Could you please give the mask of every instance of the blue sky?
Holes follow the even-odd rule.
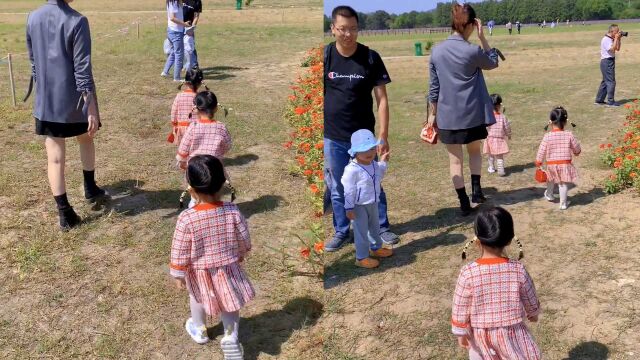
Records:
[[[352,7],[357,11],[366,13],[373,12],[377,10],[384,10],[390,13],[394,13],[398,14],[415,10],[418,11],[424,11],[434,9],[436,6],[437,2],[442,2],[445,0],[324,0],[324,13],[329,16],[334,7],[341,5],[348,5]]]

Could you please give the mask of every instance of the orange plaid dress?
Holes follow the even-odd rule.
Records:
[[[501,359],[518,360],[536,360],[541,358],[540,351],[524,322],[525,319],[538,315],[541,310],[533,282],[523,265],[518,261],[505,258],[487,259],[481,258],[463,267],[458,278],[454,294],[452,310],[452,332],[458,336],[469,336],[471,345],[470,354],[471,359],[497,360]]]
[[[178,149],[176,159],[179,161],[187,161],[197,155],[212,155],[222,160],[225,154],[230,150],[232,143],[231,137],[224,124],[217,121],[202,116],[198,121],[191,124],[186,131]]]
[[[483,153],[493,156],[494,155],[503,155],[508,153],[509,149],[507,141],[507,138],[511,136],[511,128],[509,120],[502,113],[494,112],[496,123],[487,127],[488,136],[484,142]]]
[[[573,133],[559,129],[555,129],[550,132],[546,133],[539,147],[536,158],[536,166],[541,166],[545,159],[547,165],[546,170],[548,181],[556,183],[575,183],[579,177],[576,169],[572,163],[572,157],[581,154],[581,149],[580,145]]]
[[[240,262],[252,248],[246,221],[235,204],[218,202],[218,203],[202,203],[184,211],[179,215],[171,247],[170,273],[173,277],[184,278],[189,292],[204,307],[207,314],[214,316],[223,311],[232,312],[240,310],[244,305],[255,297],[255,291],[247,275],[241,267]]]
[[[171,119],[173,139],[172,144],[179,145],[190,122],[193,120],[189,118],[189,114],[191,114],[194,106],[194,99],[196,94],[192,89],[187,89],[177,94],[174,100],[171,111]],[[194,115],[193,119],[197,119],[197,111],[194,111]]]

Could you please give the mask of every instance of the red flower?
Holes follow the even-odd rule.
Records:
[[[306,108],[298,107],[296,108],[295,108],[294,112],[298,115],[302,115],[306,113],[307,111],[307,109]]]
[[[298,98],[294,95],[289,95],[288,98],[290,101],[294,101]]]
[[[322,150],[324,145],[323,142],[324,141],[321,141],[315,145],[315,148],[321,150]]]
[[[634,172],[632,172],[629,174],[631,178],[634,178],[638,175]]]
[[[632,155],[627,155],[627,160],[633,160],[634,158],[634,156]]]
[[[306,153],[310,151],[311,149],[311,145],[307,143],[302,143],[300,146],[301,150]]]
[[[308,259],[310,255],[310,248],[306,247],[307,248],[302,248],[300,252],[301,256],[305,259]]]
[[[612,145],[610,142],[608,145],[607,143],[607,148],[611,148],[612,146]]]
[[[600,144],[600,149],[604,149],[605,148],[605,144]]]
[[[292,141],[289,141],[284,144],[283,145],[286,149],[290,149],[293,143]]]
[[[623,106],[627,109],[630,109],[631,107],[631,105],[630,104],[626,104]]]
[[[323,242],[319,242],[314,244],[314,250],[315,252],[320,254],[323,253],[324,249],[324,244]]]
[[[313,173],[313,171],[309,169],[306,170],[302,173],[306,176],[311,176]]]
[[[296,157],[296,159],[297,160],[299,165],[302,166],[306,165],[305,164],[305,160],[303,156],[300,156]]]
[[[316,184],[312,184],[310,187],[310,189],[313,194],[317,194],[319,193],[319,189],[317,185]]]

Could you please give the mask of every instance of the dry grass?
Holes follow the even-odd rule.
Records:
[[[592,106],[600,77],[598,62],[599,44],[604,28],[591,27],[587,30],[517,36],[499,35],[489,39],[492,45],[502,49],[508,59],[498,69],[485,74],[491,92],[499,92],[503,97],[514,131],[511,152],[506,160],[509,176],[504,178],[483,174],[483,184],[492,204],[504,206],[514,215],[517,233],[524,243],[526,256],[524,261],[536,284],[543,308],[541,320],[531,328],[547,359],[636,359],[639,355],[639,328],[636,322],[640,284],[639,262],[634,250],[637,236],[640,199],[631,192],[605,197],[599,183],[607,174],[598,161],[598,148],[624,120],[624,110]],[[327,315],[320,324],[331,336],[325,344],[326,356],[333,359],[464,359],[465,355],[457,346],[449,325],[452,294],[459,269],[461,246],[472,236],[471,219],[456,216],[456,197],[449,180],[446,152],[441,145],[430,147],[419,142],[417,135],[425,114],[424,96],[428,85],[427,58],[404,57],[413,53],[414,38],[397,39],[369,37],[361,41],[381,52],[393,81],[388,88],[391,105],[391,164],[385,184],[389,202],[392,229],[401,235],[401,242],[395,249],[395,255],[376,270],[369,271],[353,268],[353,248],[342,250],[333,257],[326,271]],[[579,125],[574,131],[583,144],[583,155],[576,161],[582,180],[569,194],[574,204],[565,213],[542,199],[542,189],[533,180],[533,161],[550,109],[557,104],[565,105],[572,121]],[[617,100],[636,99],[640,78],[640,42],[632,37],[625,39],[617,64]]]
[[[167,269],[170,242],[177,213],[177,201],[182,188],[180,173],[173,168],[174,147],[165,143],[170,105],[177,91],[174,84],[158,77],[164,63],[161,47],[165,34],[164,24],[144,23],[139,41],[132,33],[100,38],[136,20],[139,14],[88,14],[94,36],[94,69],[104,125],[97,138],[97,181],[115,194],[111,208],[95,211],[82,203],[80,162],[76,143],[68,142],[67,184],[70,200],[88,223],[68,233],[57,232],[57,218],[46,180],[46,163],[42,140],[34,136],[29,104],[11,109],[6,76],[0,79],[0,130],[3,155],[0,161],[0,268],[0,356],[11,359],[42,358],[106,358],[165,359],[221,358],[216,343],[197,347],[184,332],[183,325],[188,313],[187,295],[174,289],[168,280]],[[315,1],[275,12],[269,9],[249,10],[221,18],[205,14],[198,32],[198,48],[208,84],[225,105],[234,109],[225,121],[235,141],[228,163],[231,175],[240,193],[237,202],[248,218],[255,248],[246,266],[257,288],[259,297],[242,311],[241,336],[249,359],[291,358],[319,358],[314,346],[319,336],[312,326],[323,313],[321,283],[313,279],[285,276],[266,246],[295,245],[290,233],[302,227],[305,202],[301,191],[303,181],[288,174],[288,156],[280,146],[288,130],[280,114],[303,52],[320,42],[320,9]],[[0,14],[1,52],[24,52],[24,18]],[[25,56],[17,56],[15,65],[19,94],[26,85],[28,68]],[[0,9],[30,8],[41,1],[2,2]],[[131,10],[134,3],[145,9],[152,1],[124,2],[122,7]],[[209,329],[213,338],[222,334],[219,325]],[[93,5],[99,2],[78,1],[79,7]],[[280,6],[294,3],[280,0]]]

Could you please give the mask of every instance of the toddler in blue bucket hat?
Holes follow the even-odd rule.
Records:
[[[356,266],[367,268],[374,268],[380,265],[377,259],[392,256],[393,251],[382,247],[382,240],[379,234],[380,228],[378,217],[378,204],[381,191],[381,182],[387,168],[388,153],[382,154],[379,161],[375,160],[377,153],[377,147],[383,142],[376,139],[371,130],[361,129],[351,135],[351,147],[348,152],[353,157],[346,167],[341,181],[344,187],[346,216],[352,221],[356,251]]]

